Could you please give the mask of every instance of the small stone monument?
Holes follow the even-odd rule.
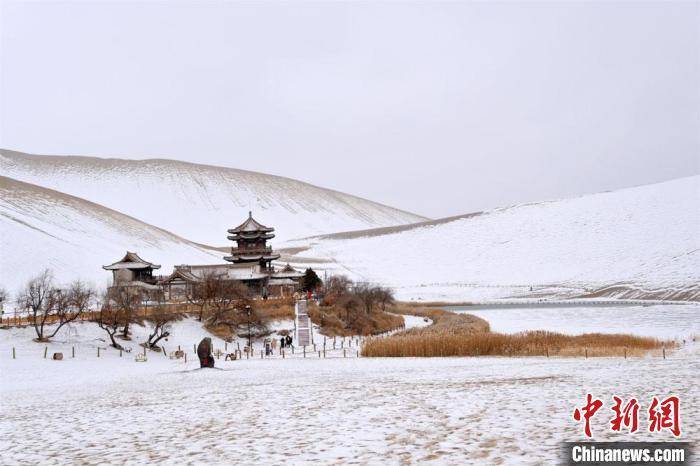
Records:
[[[211,338],[207,337],[202,339],[197,348],[197,354],[199,358],[201,368],[214,368],[214,358],[212,354],[212,345]]]
[[[53,353],[53,360],[62,360],[63,358],[63,353],[57,352],[55,353]]]

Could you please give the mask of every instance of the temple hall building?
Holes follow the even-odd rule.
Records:
[[[120,260],[109,265],[103,266],[103,269],[111,271],[113,275],[113,286],[135,286],[150,289],[157,289],[157,277],[153,275],[153,271],[160,268],[161,266],[147,261],[139,257],[137,253],[127,251],[124,257]]]
[[[291,296],[298,288],[303,273],[295,270],[288,264],[277,271],[272,263],[280,258],[280,254],[276,253],[267,242],[274,237],[274,228],[263,225],[254,219],[250,211],[248,217],[241,225],[228,230],[228,239],[237,243],[231,248],[230,255],[223,257],[227,263],[207,265],[191,265],[187,264],[177,265],[169,276],[155,277],[152,271],[161,267],[143,260],[134,253],[129,252],[122,260],[103,268],[113,271],[113,286],[119,286],[128,283],[162,289],[165,299],[169,301],[184,301],[194,288],[208,276],[212,275],[225,280],[244,282],[256,295],[264,297],[282,297]]]

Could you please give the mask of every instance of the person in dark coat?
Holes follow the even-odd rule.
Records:
[[[292,339],[291,335],[287,335],[286,338],[286,346],[288,346],[288,347],[292,345]]]
[[[285,348],[285,345],[286,339],[283,335],[280,339],[280,348]]]

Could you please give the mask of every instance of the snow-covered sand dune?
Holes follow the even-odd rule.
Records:
[[[57,279],[62,282],[78,278],[100,285],[105,285],[112,276],[100,267],[122,258],[126,250],[136,251],[145,259],[162,265],[167,274],[173,265],[181,263],[213,263],[222,262],[222,253],[205,248],[166,231],[115,211],[82,199],[30,184],[0,176],[0,285],[13,293],[29,279],[45,268],[52,269]]]
[[[315,186],[288,178],[229,168],[210,166],[164,159],[132,160],[63,156],[40,156],[0,149],[0,172],[6,176],[90,200],[170,231],[194,241],[218,246],[227,245],[226,230],[235,226],[245,219],[249,210],[253,211],[257,220],[276,228],[277,240],[343,231],[404,224],[427,220],[423,217],[354,196]]]
[[[612,292],[627,298],[651,296],[666,299],[700,299],[700,175],[662,183],[556,201],[527,204],[459,217],[407,226],[336,234],[288,242],[290,260],[300,263],[316,262],[318,267],[349,274],[359,279],[382,283],[396,287],[400,298],[461,301],[491,299],[518,296],[578,296],[606,286],[616,285]]]

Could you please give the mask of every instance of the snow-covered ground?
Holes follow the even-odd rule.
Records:
[[[620,306],[589,306],[539,307],[535,305],[528,307],[471,306],[445,307],[445,309],[457,312],[463,312],[478,316],[488,321],[493,332],[513,333],[529,330],[546,330],[571,334],[592,333],[627,333],[658,338],[680,340],[687,339],[694,335],[700,335],[700,304],[688,304],[686,305]]]
[[[196,242],[222,247],[228,243],[226,230],[235,227],[246,219],[249,211],[262,223],[276,228],[277,241],[326,233],[403,224],[426,220],[420,216],[351,195],[315,186],[288,178],[223,167],[217,167],[163,159],[140,160],[108,159],[94,157],[38,156],[0,149],[0,172],[5,176],[52,189],[88,200],[118,211]]]
[[[356,279],[382,283],[394,287],[399,298],[429,301],[475,301],[533,295],[575,296],[602,287],[617,284],[639,289],[640,295],[666,290],[665,298],[692,289],[700,296],[700,175],[662,183],[550,202],[526,204],[459,218],[434,221],[416,225],[331,235],[289,242],[286,246],[297,248],[290,260],[303,264],[305,260],[327,261],[314,266],[336,273],[345,273]]]
[[[63,348],[66,361],[43,360],[43,345],[29,342],[29,330],[0,330],[0,397],[0,448],[3,464],[186,464],[313,464],[420,464],[539,464],[556,462],[561,441],[583,439],[582,428],[570,418],[574,408],[583,404],[587,391],[604,400],[607,412],[613,394],[637,398],[644,404],[654,395],[681,394],[684,441],[700,440],[700,398],[695,379],[700,368],[697,347],[689,346],[665,360],[658,358],[625,359],[489,358],[376,359],[364,358],[251,359],[231,362],[217,361],[218,370],[200,370],[191,357],[187,363],[150,352],[148,362],[134,362],[133,354],[120,358],[114,349],[105,350],[98,360],[89,340],[99,334],[91,326],[78,325],[71,339],[79,345],[75,360],[70,357],[68,341]],[[673,440],[668,432],[649,434],[644,427],[635,435],[610,433],[609,412],[592,419],[595,440]],[[166,347],[191,346],[191,341],[203,335],[196,322],[180,323]],[[11,359],[11,345],[18,346],[17,359]],[[62,346],[50,345],[49,353]]]

